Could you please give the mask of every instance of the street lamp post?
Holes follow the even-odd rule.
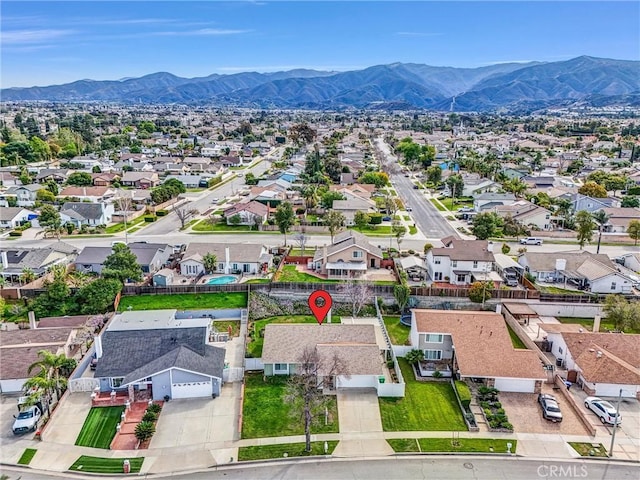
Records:
[[[613,456],[614,443],[615,439],[616,431],[619,421],[619,417],[620,417],[619,411],[621,400],[623,389],[620,389],[618,398],[616,406],[616,417],[613,425],[613,429],[612,434],[611,443],[608,456],[611,457]]]

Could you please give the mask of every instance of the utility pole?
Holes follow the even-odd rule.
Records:
[[[608,457],[612,457],[613,455],[614,444],[616,431],[618,425],[619,419],[619,411],[621,400],[623,389],[620,389],[618,398],[616,406],[616,416],[613,427],[611,442],[609,453]]]

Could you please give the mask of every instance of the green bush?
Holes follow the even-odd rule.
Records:
[[[455,387],[459,397],[462,405],[465,410],[469,410],[470,403],[472,398],[471,392],[467,384],[460,380],[455,380]]]
[[[151,438],[155,432],[155,427],[154,423],[146,421],[141,421],[135,428],[135,435],[137,439],[141,442],[143,442]]]
[[[157,414],[147,410],[144,414],[142,418],[142,421],[145,422],[153,422],[157,420]]]
[[[154,404],[149,405],[147,409],[145,410],[148,412],[153,412],[151,413],[159,414],[162,408],[161,405],[157,404],[154,403]]]
[[[161,210],[156,211],[156,216],[160,217],[165,216],[169,213],[167,210],[163,209]]]
[[[382,223],[382,221],[383,215],[378,213],[372,213],[370,214],[369,215],[369,224],[374,225],[378,225]]]
[[[145,216],[144,219],[145,222],[150,223],[156,221],[156,217],[154,216]]]
[[[22,236],[22,231],[14,230],[15,231],[10,231],[9,234],[10,237],[18,237]]]

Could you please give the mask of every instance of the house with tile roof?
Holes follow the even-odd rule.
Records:
[[[626,233],[628,229],[629,225],[632,220],[640,220],[640,208],[631,208],[627,207],[615,208],[611,207],[601,209],[610,217],[604,227],[603,231],[617,233]]]
[[[635,397],[640,401],[640,335],[635,334],[587,332],[579,328],[571,330],[547,331],[547,340],[552,346],[552,353],[568,371],[568,378],[572,379],[589,395],[617,397],[622,388],[624,397]]]
[[[425,376],[439,370],[444,376],[458,376],[462,379],[479,379],[488,385],[505,392],[539,393],[546,374],[536,353],[527,349],[515,349],[511,341],[505,320],[499,313],[480,311],[453,311],[413,309],[410,337],[412,347],[424,351],[424,365],[419,366]]]
[[[336,235],[332,244],[317,249],[314,255],[312,267],[315,271],[328,276],[329,279],[351,278],[361,276],[370,268],[380,268],[383,257],[381,249],[371,244],[366,236],[353,230],[347,230]]]
[[[518,263],[524,267],[525,271],[535,276],[538,281],[554,283],[560,283],[570,288],[576,288],[594,293],[606,294],[611,293],[631,293],[633,284],[632,280],[624,274],[618,271],[614,263],[605,254],[593,254],[589,252],[580,250],[581,251],[552,252],[539,253],[533,252],[526,252],[518,256]]]
[[[377,339],[373,325],[317,324],[268,324],[265,328],[262,358],[265,376],[295,374],[298,370],[305,351],[314,350],[319,360],[318,375],[325,391],[350,388],[376,388],[387,372],[385,356],[386,345]]]
[[[544,231],[551,230],[551,211],[526,200],[519,200],[510,205],[495,206],[492,210],[503,218],[510,216],[522,225]]]

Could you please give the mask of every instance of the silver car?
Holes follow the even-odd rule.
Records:
[[[587,397],[585,400],[585,407],[595,413],[603,424],[607,423],[612,425],[621,423],[621,416],[610,402],[603,400],[598,397]]]
[[[18,416],[14,416],[15,420],[12,429],[14,434],[18,434],[25,433],[31,431],[35,431],[37,427],[38,422],[41,417],[41,413],[40,409],[36,406],[31,406],[19,412]]]
[[[560,408],[555,396],[548,394],[538,394],[538,401],[541,407],[542,411],[543,418],[555,422],[561,422],[563,418]]]

